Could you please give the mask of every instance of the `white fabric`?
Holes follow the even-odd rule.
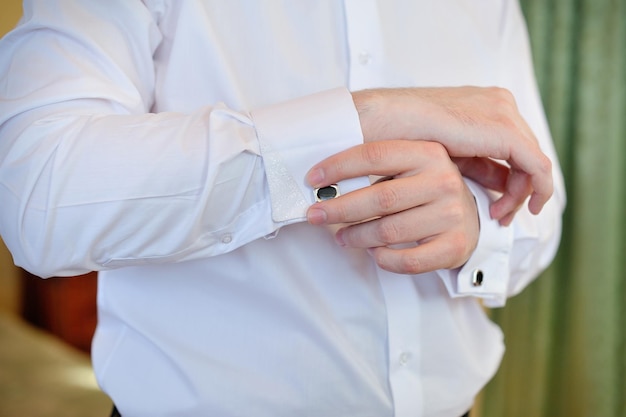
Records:
[[[238,0],[71,0],[24,1],[25,16],[18,27],[0,42],[0,231],[18,264],[42,276],[78,274],[100,269],[99,324],[92,354],[98,380],[125,417],[140,416],[429,416],[461,416],[471,405],[475,395],[496,371],[503,351],[501,331],[487,319],[478,299],[495,306],[524,288],[552,259],[560,237],[560,217],[564,201],[562,181],[536,89],[524,23],[515,0],[376,1],[372,0],[258,2]],[[501,228],[487,216],[492,195],[471,182],[481,213],[480,245],[463,269],[404,277],[379,270],[365,251],[337,247],[330,228],[312,227],[302,220],[314,196],[303,180],[308,168],[323,158],[362,141],[358,119],[348,91],[370,87],[496,85],[509,88],[554,164],[556,194],[538,217],[522,209],[511,227]],[[484,271],[484,285],[474,288],[470,279],[475,268]],[[367,185],[360,178],[341,192]]]

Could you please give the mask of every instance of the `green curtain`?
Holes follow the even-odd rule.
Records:
[[[507,352],[500,371],[482,394],[478,414],[483,417],[626,417],[626,0],[520,0],[528,22],[540,89],[565,176],[568,198],[561,248],[553,265],[522,294],[510,300],[506,307],[491,312],[494,320],[502,326],[507,340]]]

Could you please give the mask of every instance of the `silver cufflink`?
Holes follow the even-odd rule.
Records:
[[[314,191],[315,201],[319,202],[335,198],[340,195],[339,189],[337,184],[331,184],[331,185],[324,187],[319,188],[315,188]]]
[[[472,273],[472,285],[476,287],[481,286],[483,282],[484,275],[481,269],[475,269]]]

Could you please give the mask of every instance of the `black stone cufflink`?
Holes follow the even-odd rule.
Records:
[[[319,202],[335,198],[340,195],[339,189],[337,184],[331,184],[331,185],[324,187],[314,189],[315,201]]]

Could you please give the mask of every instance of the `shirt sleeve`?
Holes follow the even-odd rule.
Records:
[[[359,119],[350,93],[344,88],[339,88],[306,97],[292,100],[252,112],[259,139],[261,152],[265,166],[272,203],[272,217],[274,222],[286,224],[295,221],[305,220],[306,211],[314,199],[313,191],[305,182],[305,175],[314,164],[331,155],[363,142]],[[338,186],[341,194],[370,185],[367,176],[343,181]],[[285,123],[285,115],[289,115],[290,123]]]
[[[20,26],[0,41],[0,199],[2,206],[0,233],[13,254],[15,263],[40,276],[75,275],[90,271],[145,264],[178,262],[219,255],[277,231],[282,225],[304,220],[305,209],[313,202],[313,193],[304,183],[304,173],[317,161],[343,148],[363,142],[357,115],[348,90],[339,89],[252,111],[237,111],[217,102],[188,113],[164,112],[153,114],[155,79],[152,57],[162,38],[151,12],[140,1],[86,2],[71,3],[52,1],[26,2]]]
[[[489,206],[497,197],[496,193],[486,190],[470,180],[466,181],[476,199],[480,220],[481,230],[477,248],[466,264],[459,269],[438,271],[451,297],[475,296],[483,299],[485,306],[500,307],[506,303],[506,299],[519,293],[543,271],[553,260],[560,242],[563,210],[566,202],[564,182],[557,155],[552,141],[535,78],[528,36],[523,16],[517,1],[508,1],[503,16],[501,51],[500,85],[513,93],[520,111],[535,134],[542,149],[552,162],[554,186],[554,194],[538,215],[531,214],[524,203],[510,226],[503,227],[489,217]]]

